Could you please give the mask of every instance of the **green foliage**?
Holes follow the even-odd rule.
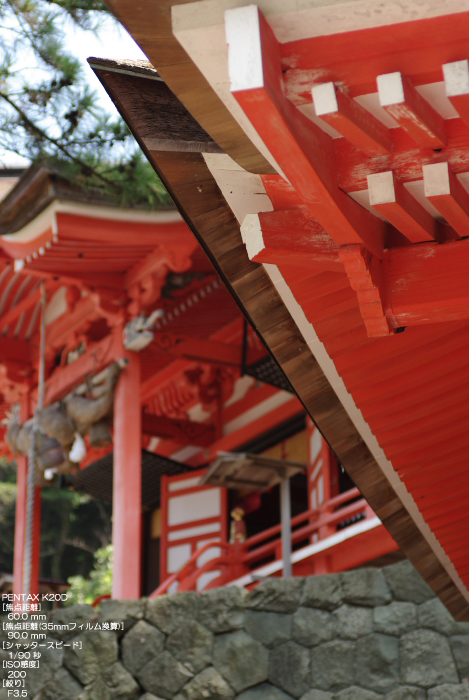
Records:
[[[0,463],[0,571],[12,572],[13,554],[15,512],[16,496],[16,481],[14,468],[5,461],[3,459]]]
[[[71,586],[68,592],[68,597],[66,605],[83,604],[92,604],[97,597],[104,595],[110,594],[112,589],[112,557],[113,551],[112,544],[97,550],[94,556],[95,560],[95,565],[88,578],[81,576],[73,576],[69,577],[68,581]]]
[[[97,549],[107,546],[111,540],[111,506],[90,496],[66,489],[60,489],[55,486],[42,488],[40,571],[41,577],[63,580],[74,574],[86,576],[94,564],[94,554]],[[12,573],[16,495],[16,466],[0,459],[0,572]]]
[[[169,198],[150,165],[143,159],[125,123],[104,113],[95,94],[89,88],[78,60],[67,52],[64,29],[67,23],[91,31],[98,31],[102,19],[108,12],[101,0],[0,0],[0,148],[17,154],[57,172],[81,188],[97,190],[112,202],[124,206],[156,206],[170,203]]]

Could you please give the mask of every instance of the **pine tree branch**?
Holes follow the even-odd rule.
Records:
[[[68,158],[84,169],[85,172],[91,172],[93,175],[118,192],[121,189],[113,181],[101,174],[89,165],[69,152],[67,148],[61,144],[59,140],[50,136],[42,129],[31,121],[29,117],[26,114],[9,96],[2,92],[0,92],[0,97],[4,99],[19,115],[27,127],[41,137],[54,145]]]

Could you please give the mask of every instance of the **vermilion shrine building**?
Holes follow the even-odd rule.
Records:
[[[222,278],[285,373],[306,408],[339,459],[397,543],[449,609],[459,619],[469,618],[469,570],[466,528],[467,492],[468,275],[469,199],[467,185],[469,166],[469,6],[456,0],[377,4],[372,0],[328,1],[264,0],[246,7],[241,0],[202,0],[197,2],[109,0],[108,4],[143,49],[152,65],[119,64],[91,59],[91,63]]]
[[[242,479],[230,489],[199,483],[220,452],[251,452],[274,464],[300,463],[291,482],[293,574],[304,574],[343,570],[376,559],[389,561],[400,555],[397,545],[358,492],[309,418],[285,376],[247,323],[198,242],[176,210],[125,211],[88,198],[45,170],[33,169],[25,173],[2,202],[0,212],[0,338],[2,415],[10,415],[9,435],[3,437],[3,454],[17,453],[18,491],[15,540],[14,591],[23,592],[27,517],[27,456],[12,448],[12,431],[32,417],[37,400],[42,282],[47,296],[45,315],[45,407],[56,420],[67,421],[74,402],[94,411],[93,427],[73,428],[84,436],[87,451],[74,461],[63,430],[42,424],[35,498],[31,590],[38,590],[41,488],[72,487],[113,502],[114,598],[134,598],[168,590],[192,588],[197,590],[235,580],[248,585],[255,575],[282,575],[282,556],[278,486],[257,466],[261,478],[249,497]],[[122,367],[103,421],[112,428],[113,440],[96,434],[96,406],[106,398],[106,385],[114,361]],[[230,543],[230,511],[241,502],[246,510],[246,542]],[[10,417],[15,404],[21,408],[20,416]]]

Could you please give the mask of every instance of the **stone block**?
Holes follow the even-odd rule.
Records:
[[[39,693],[38,700],[75,700],[83,691],[83,686],[64,668],[60,668],[53,678],[45,686]],[[29,690],[29,683],[26,684]]]
[[[196,594],[192,592],[183,592],[161,596],[147,601],[145,611],[145,619],[166,634],[170,635],[182,624],[189,619],[195,619],[197,614],[198,598]]]
[[[383,573],[380,569],[368,568],[370,569],[357,569],[343,573],[341,576],[342,586],[344,594],[344,601],[353,605],[373,607],[391,602],[392,596]]]
[[[324,690],[338,691],[354,683],[356,674],[355,661],[355,646],[352,641],[335,640],[313,648],[312,653],[312,686]]]
[[[420,627],[429,628],[448,636],[457,632],[456,624],[452,616],[442,602],[438,598],[434,598],[420,605],[417,610],[418,614],[418,622]]]
[[[307,692],[300,700],[333,700],[333,696],[331,693],[316,689],[314,689]]]
[[[430,689],[428,692],[428,700],[469,700],[469,686],[463,684],[455,686],[455,685],[446,684]]]
[[[339,608],[333,613],[336,623],[337,637],[348,639],[356,639],[362,636],[372,633],[373,629],[373,611],[368,608],[352,606],[345,604]]]
[[[383,572],[393,596],[396,600],[400,600],[412,602],[416,604],[420,604],[436,596],[433,592],[410,562],[407,560],[388,567],[384,567]]]
[[[213,649],[213,665],[234,690],[239,693],[247,688],[261,683],[267,680],[268,674],[268,653],[266,648],[243,631],[236,632],[219,635]]]
[[[144,613],[146,600],[104,600],[100,603],[99,607],[97,623],[108,622],[124,622],[124,630],[119,632],[119,637],[130,629],[136,622],[144,617]]]
[[[361,686],[379,693],[384,693],[393,689],[399,683],[399,640],[395,637],[379,633],[373,633],[357,640],[356,646],[357,670],[357,678]]]
[[[26,686],[32,698],[56,675],[62,665],[64,654],[63,649],[49,648],[47,646],[40,649],[41,653],[41,657],[39,667],[27,671],[26,682]],[[47,642],[56,641],[49,638]]]
[[[272,648],[292,639],[292,616],[289,614],[268,612],[252,610],[247,610],[245,614],[244,628],[249,635],[260,642],[268,648]]]
[[[465,679],[469,680],[469,635],[458,635],[451,637],[450,641],[453,654],[460,674],[461,680]]]
[[[166,645],[167,650],[179,661],[194,674],[199,673],[203,669],[210,664],[212,655],[213,641],[213,634],[200,624],[194,620],[188,620],[169,636]]]
[[[302,606],[318,608],[328,610],[333,610],[341,605],[343,601],[343,592],[340,577],[336,574],[329,574],[325,575],[312,576],[305,578],[303,592],[301,602]]]
[[[235,697],[234,691],[214,668],[210,667],[205,669],[186,684],[182,690],[173,700],[227,700]]]
[[[163,700],[162,698],[158,698],[158,697],[150,693],[146,693],[140,697],[140,700]]]
[[[277,647],[271,651],[270,655],[269,674],[269,681],[289,694],[296,698],[300,698],[311,686],[311,659],[310,652],[306,648],[291,641]]]
[[[193,674],[166,650],[159,655],[144,666],[137,674],[137,679],[144,690],[159,696],[167,700],[173,700],[173,696],[179,692],[183,687],[187,683],[193,678]]]
[[[122,661],[127,670],[134,675],[147,663],[153,658],[162,652],[164,648],[165,636],[160,630],[144,621],[140,620],[126,633],[121,642]]]
[[[90,605],[74,605],[68,607],[56,609],[50,612],[48,616],[48,622],[56,625],[65,627],[65,629],[57,629],[53,631],[54,637],[60,640],[67,641],[76,636],[82,633],[78,625],[85,625],[97,616],[96,610]]]
[[[308,647],[315,646],[333,639],[336,631],[336,620],[332,614],[324,610],[304,607],[300,607],[293,616],[293,624],[292,637],[298,643]]]
[[[118,645],[117,636],[114,632],[102,631],[89,631],[80,635],[75,639],[83,644],[81,649],[71,647],[66,649],[64,655],[64,666],[84,685],[90,684],[109,667],[118,660]]]
[[[296,611],[300,604],[304,582],[304,578],[290,578],[280,579],[276,578],[271,580],[265,581],[247,594],[244,599],[243,604],[247,609],[255,609],[281,613],[291,613]]]
[[[417,610],[415,604],[408,602],[394,602],[388,605],[376,607],[373,612],[374,622],[374,631],[400,636],[415,629],[417,622]]]
[[[386,696],[386,700],[426,700],[427,696],[426,690],[413,686],[399,686]]]
[[[459,675],[451,651],[449,642],[447,638],[431,630],[424,629],[411,632],[400,639],[401,677],[403,684],[416,685],[427,688],[448,683],[459,683]]]
[[[382,695],[379,695],[372,691],[356,686],[351,687],[341,691],[335,695],[334,700],[382,700]]]
[[[206,628],[215,633],[223,633],[243,628],[244,618],[243,600],[247,593],[246,589],[235,586],[226,587],[213,589],[202,593],[199,598],[198,611],[198,620]]]
[[[140,693],[140,689],[137,683],[131,674],[118,662],[117,662],[104,672],[100,679],[104,686],[101,690],[101,694],[96,696],[96,700],[135,700]]]
[[[237,696],[236,700],[292,700],[291,696],[285,693],[277,687],[273,686],[269,683],[265,683],[249,689],[241,694]]]

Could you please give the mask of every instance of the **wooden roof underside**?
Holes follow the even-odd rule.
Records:
[[[180,139],[174,152],[149,150],[140,132],[153,110],[156,137],[158,136],[158,116],[151,106],[159,102],[162,83],[112,70],[104,62],[91,64],[121,113],[133,131],[142,148],[160,176],[190,227],[209,256],[236,300],[264,340],[296,390],[301,400],[338,457],[374,510],[410,560],[456,618],[469,620],[469,607],[465,598],[422,534],[361,436],[304,339],[263,266],[249,261],[241,236],[239,224],[218,187],[203,158],[202,153],[182,152]]]

